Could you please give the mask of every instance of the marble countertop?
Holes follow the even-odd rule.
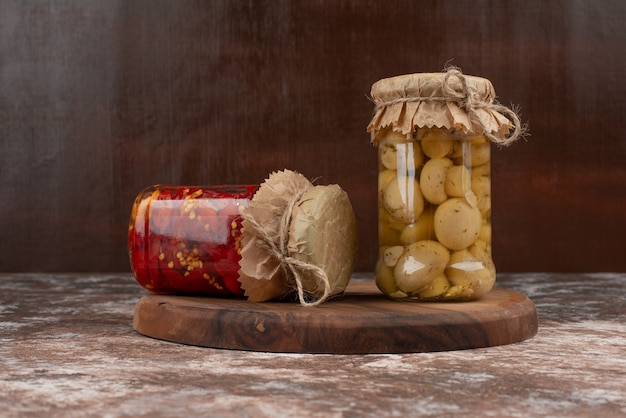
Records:
[[[0,415],[4,417],[128,417],[133,416],[308,417],[461,416],[502,417],[626,417],[626,273],[564,274],[533,273],[499,274],[497,286],[522,292],[535,303],[539,319],[539,332],[532,338],[516,344],[479,349],[433,353],[357,355],[290,354],[234,351],[182,345],[144,337],[132,329],[133,306],[146,292],[136,284],[131,274],[0,274]],[[372,279],[370,274],[355,274],[355,279]]]

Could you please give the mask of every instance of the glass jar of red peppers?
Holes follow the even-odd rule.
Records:
[[[128,247],[131,264],[137,282],[146,289],[155,293],[179,293],[240,296],[244,293],[238,281],[238,276],[241,245],[241,233],[242,211],[249,203],[259,185],[249,185],[197,187],[182,187],[157,185],[142,191],[134,202],[128,231]]]

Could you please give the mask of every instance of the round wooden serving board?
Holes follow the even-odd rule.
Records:
[[[513,291],[495,288],[481,300],[468,302],[420,303],[393,301],[385,298],[371,281],[351,281],[344,297],[333,299],[317,307],[304,307],[294,302],[278,302],[254,303],[241,299],[160,295],[146,295],[139,300],[135,308],[134,329],[144,335],[173,342],[206,347],[271,352],[352,354],[427,352],[478,348],[515,343],[532,337],[537,331],[538,323],[534,303],[524,295]]]

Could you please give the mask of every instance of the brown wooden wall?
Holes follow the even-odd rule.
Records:
[[[527,141],[493,151],[494,260],[500,271],[626,271],[626,137],[623,131],[626,109],[626,3],[621,0],[568,1],[522,0],[418,0],[250,0],[174,1],[74,0],[4,0],[0,2],[0,271],[127,271],[126,230],[132,201],[140,190],[155,183],[192,184],[259,183],[272,171],[289,167],[323,183],[338,183],[349,193],[357,215],[361,245],[357,270],[371,270],[376,256],[376,156],[365,130],[373,107],[366,97],[375,80],[404,73],[440,71],[447,62],[460,67],[466,73],[491,79],[502,103],[519,105],[532,134]]]

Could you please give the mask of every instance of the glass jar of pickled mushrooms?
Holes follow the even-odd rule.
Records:
[[[519,137],[521,130],[517,114],[495,102],[495,90],[488,79],[463,75],[457,68],[445,72],[406,75],[380,80],[372,86],[371,97],[375,105],[375,112],[368,129],[378,153],[378,230],[379,254],[375,272],[377,286],[388,298],[413,301],[446,300],[471,300],[480,298],[491,290],[496,280],[496,272],[491,249],[491,143],[506,145]]]

